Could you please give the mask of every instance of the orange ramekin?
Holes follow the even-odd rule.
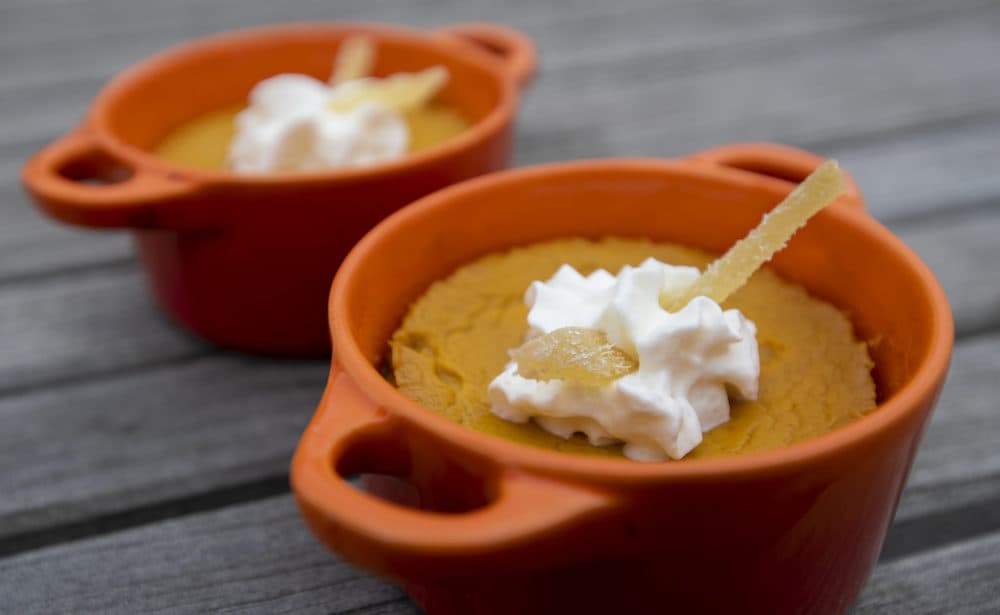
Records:
[[[880,404],[877,410],[833,432],[777,450],[715,459],[646,464],[563,454],[507,441],[461,427],[409,400],[378,373],[389,339],[409,306],[434,281],[484,254],[556,237],[642,237],[722,252],[748,230],[820,161],[815,155],[774,145],[736,145],[677,160],[599,160],[522,169],[465,182],[422,199],[379,224],[349,255],[334,280],[329,306],[335,354],[325,395],[301,440],[292,465],[292,485],[306,522],[323,542],[350,561],[402,583],[430,613],[585,613],[644,612],[839,613],[849,608],[875,563],[926,423],[946,375],[953,341],[953,327],[947,300],[932,273],[910,249],[865,213],[856,187],[803,228],[773,261],[774,270],[847,311],[862,339],[870,340]],[[369,473],[407,479],[420,509],[394,504],[356,490],[346,478]]]
[[[330,351],[324,304],[336,268],[357,240],[381,219],[411,201],[453,183],[503,168],[508,164],[519,93],[534,73],[535,48],[523,34],[505,27],[484,23],[462,24],[431,31],[358,23],[320,23],[257,28],[209,37],[168,50],[125,71],[101,90],[81,125],[26,161],[22,180],[42,210],[61,221],[83,226],[131,229],[155,296],[164,310],[189,329],[220,344],[265,353],[313,355]],[[472,120],[472,128],[450,141],[392,162],[358,169],[250,176],[183,166],[160,159],[150,152],[172,129],[207,112],[244,103],[253,84],[280,72],[297,72],[327,79],[339,44],[347,35],[367,34],[377,44],[376,75],[417,70],[437,63],[448,68],[451,78],[438,99]]]

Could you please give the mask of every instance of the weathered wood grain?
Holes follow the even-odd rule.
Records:
[[[603,9],[584,24],[585,8],[568,17],[546,4],[548,21],[506,9],[498,17],[536,35],[543,55],[542,78],[536,83],[537,93],[525,108],[525,121],[550,129],[607,130],[609,149],[573,152],[578,156],[629,153],[659,155],[685,153],[680,147],[749,138],[781,138],[794,141],[813,140],[823,126],[836,136],[931,120],[936,116],[980,111],[998,96],[988,77],[1000,70],[1000,62],[982,60],[995,54],[998,44],[990,35],[998,10],[981,0],[944,7],[924,1],[916,3],[876,4],[873,11],[858,5],[853,11],[797,10],[790,4],[760,11],[738,2],[705,7],[691,3],[654,7],[633,17],[623,10],[611,19]],[[72,126],[102,82],[127,65],[169,44],[214,30],[243,26],[238,17],[194,19],[190,22],[124,43],[94,47],[106,56],[60,51],[14,56],[8,66],[11,88],[0,96],[3,107],[22,119],[0,132],[0,141],[37,143]],[[489,18],[489,13],[449,9],[427,18],[402,11],[399,20],[416,25],[442,24],[462,19]],[[801,116],[809,110],[827,110],[832,117],[814,127]],[[551,160],[565,141],[546,140],[550,147],[531,155]],[[957,32],[968,39],[962,49],[941,55]],[[956,84],[990,96],[974,96],[971,90],[955,101],[952,88]],[[582,58],[579,31],[604,33],[588,37]],[[911,78],[911,66],[922,66],[920,79]],[[622,95],[630,99],[627,113],[622,113]],[[746,99],[739,92],[754,92]],[[570,114],[565,101],[573,101]]]
[[[71,45],[74,51],[107,51],[110,44],[120,45],[157,36],[196,36],[215,31],[278,21],[339,20],[373,19],[416,25],[429,25],[462,20],[496,20],[548,35],[546,41],[561,43],[560,35],[578,33],[561,51],[578,48],[581,60],[595,56],[634,54],[639,46],[673,45],[672,38],[684,45],[693,39],[713,44],[791,32],[813,32],[865,23],[874,24],[981,5],[983,0],[961,0],[944,8],[926,0],[855,2],[835,8],[820,1],[773,0],[750,7],[738,0],[673,0],[669,2],[635,0],[625,3],[576,3],[571,12],[555,3],[509,0],[501,4],[484,0],[341,0],[335,4],[304,0],[286,0],[279,10],[267,3],[235,0],[215,0],[211,3],[177,1],[160,5],[131,3],[126,0],[110,0],[102,2],[64,3],[47,7],[34,3],[21,8],[9,2],[1,7],[0,50],[29,51],[42,58],[64,52]],[[67,74],[71,76],[102,69],[95,63],[76,58],[60,72],[34,77],[49,82]],[[48,36],[43,39],[34,34],[33,29],[44,20]],[[579,49],[581,40],[596,44]],[[614,46],[599,53],[600,46],[609,43]]]
[[[315,542],[298,517],[290,495],[204,514],[195,515],[117,534],[46,549],[0,561],[0,612],[37,613],[97,612],[110,613],[162,612],[175,614],[217,612],[262,613],[416,613],[416,608],[401,600],[402,592],[393,586],[360,573],[335,558]]]
[[[963,485],[973,493],[979,492],[996,498],[1000,493],[1000,452],[996,445],[1000,440],[1000,421],[996,420],[997,408],[996,397],[997,377],[1000,373],[1000,333],[970,337],[958,345],[945,389],[932,420],[909,481],[900,515],[904,519],[924,514],[937,508],[954,505],[958,486]],[[947,499],[924,492],[931,485],[951,485],[954,490]]]
[[[903,131],[922,124],[997,112],[1000,87],[985,84],[986,74],[1000,70],[1000,64],[963,58],[995,53],[998,42],[994,34],[1000,8],[947,16],[926,24],[906,25],[869,32],[864,30],[822,40],[820,44],[791,46],[787,40],[757,49],[726,50],[735,57],[714,57],[714,63],[692,64],[686,72],[674,67],[682,59],[676,54],[655,54],[584,72],[565,82],[560,74],[552,74],[546,85],[551,95],[531,99],[525,114],[525,140],[532,144],[530,161],[561,158],[566,148],[578,155],[673,155],[717,143],[746,140],[775,140],[821,147],[824,141],[839,141],[850,135]],[[627,91],[629,104],[623,107],[620,96]]]
[[[1000,324],[1000,270],[998,266],[1000,242],[1000,195],[986,203],[986,207],[970,212],[930,218],[915,224],[898,223],[890,226],[933,270],[948,296],[956,326],[956,335],[963,336],[997,328]]]
[[[374,613],[415,614],[419,612],[397,588],[349,567],[317,544],[298,518],[290,495],[210,512],[0,560],[0,610],[23,613],[97,611],[113,613],[160,611],[175,614],[208,612],[273,613]],[[856,615],[867,613],[919,615],[942,613],[990,613],[1000,607],[996,581],[1000,576],[1000,533],[996,533],[879,566],[851,612]]]
[[[890,227],[933,251],[934,234],[943,228],[955,229],[947,233],[950,239],[969,230],[973,231],[978,248],[972,257],[977,261],[988,260],[995,224],[992,217],[982,225],[966,226],[952,219],[951,213],[922,225],[916,218],[934,215],[938,212],[958,212],[962,219],[980,212],[989,217],[1000,207],[1000,177],[992,171],[1000,165],[1000,148],[994,147],[1000,124],[999,120],[960,125],[956,130],[936,130],[899,135],[884,140],[840,145],[823,150],[824,154],[837,158],[856,179],[864,192],[872,215],[888,222]],[[0,229],[0,286],[6,280],[80,266],[119,263],[132,257],[127,233],[75,229],[45,219],[27,200],[20,187],[15,182],[4,182],[0,170],[0,211],[4,217]],[[968,280],[948,290],[973,290],[979,295],[993,291],[991,284],[969,284]],[[996,311],[989,302],[969,300],[971,308],[985,314]],[[970,272],[970,262],[955,263]],[[922,230],[909,230],[916,223]],[[954,243],[948,240],[942,249]]]
[[[913,133],[903,132],[858,142],[836,143],[820,148],[823,154],[837,159],[859,184],[872,214],[895,230],[904,231],[907,222],[940,212],[944,214],[939,220],[929,221],[921,235],[932,235],[937,225],[955,226],[949,219],[954,213],[967,210],[987,210],[980,213],[1000,211],[1000,176],[995,171],[1000,165],[1000,148],[997,143],[1000,132],[1000,103],[996,107],[999,116],[988,120],[951,123]]]
[[[218,465],[208,466],[191,452],[190,441],[217,417],[229,417],[216,429],[222,433],[243,427],[231,414],[232,405],[212,405],[214,375],[240,383],[248,368],[219,359],[225,367],[214,369],[217,359],[197,360],[204,348],[162,321],[149,303],[136,271],[128,267],[58,276],[41,285],[17,284],[0,291],[0,326],[5,344],[0,347],[0,382],[8,389],[28,389],[68,379],[82,384],[39,394],[25,394],[3,400],[0,421],[11,455],[0,467],[21,463],[30,471],[8,475],[14,486],[0,490],[11,495],[11,508],[0,515],[6,536],[82,520],[251,480],[279,475],[314,404],[280,394],[250,406],[256,421],[290,420],[285,431],[267,447],[222,447]],[[989,451],[999,434],[989,429],[989,390],[997,367],[989,360],[997,354],[993,344],[970,344],[975,360],[956,362],[953,378],[936,420],[945,426],[932,428],[900,509],[901,522],[989,502],[1000,483],[996,459]],[[904,225],[903,236],[935,269],[952,297],[960,333],[995,325],[1000,272],[990,264],[1000,223],[1000,212],[988,215]],[[292,375],[266,363],[254,367],[254,374],[279,384]],[[15,445],[35,442],[46,428],[55,448]],[[321,389],[324,367],[312,367],[315,378],[307,398]],[[132,421],[141,438],[133,439],[113,426]],[[172,449],[176,458],[166,465],[156,455],[163,445]],[[58,453],[69,448],[77,463],[65,469]],[[67,420],[61,399],[74,399],[74,420]],[[180,423],[165,430],[149,416]],[[157,470],[174,473],[169,481],[152,479]],[[144,366],[166,364],[166,369],[144,374]],[[101,374],[107,381],[88,385],[86,378]],[[155,409],[178,407],[181,413],[157,414]],[[190,414],[211,418],[209,423],[190,422]],[[62,480],[38,481],[48,471]],[[136,400],[140,391],[148,394],[152,401]],[[909,552],[912,539],[897,548]],[[205,379],[198,375],[201,368],[213,375]],[[959,411],[952,415],[952,400],[957,400]],[[248,473],[232,472],[233,467],[251,469]],[[124,473],[105,473],[110,466]],[[128,438],[129,446],[123,449],[118,444]],[[918,535],[918,542],[934,538]],[[236,394],[231,402],[242,403]]]
[[[929,1],[906,3],[891,1],[859,5],[850,11],[788,9],[784,4],[751,11],[742,3],[643,4],[633,11],[592,7],[567,14],[547,5],[512,13],[510,21],[537,37],[542,53],[542,73],[525,103],[516,160],[520,163],[609,155],[679,155],[726,140],[765,139],[822,145],[823,139],[862,138],[868,133],[996,111],[995,73],[1000,63],[982,59],[999,57],[997,39],[976,32],[995,22],[997,10],[976,0],[944,8]],[[158,48],[212,28],[246,25],[226,20],[269,18],[249,5],[244,13],[196,19],[210,5],[171,26],[126,41],[97,38],[81,48],[54,45],[9,57],[0,84],[0,113],[17,120],[0,124],[0,257],[0,280],[76,266],[85,261],[103,262],[127,259],[128,249],[120,233],[90,234],[67,230],[34,212],[16,183],[19,161],[75,123],[104,78]],[[913,155],[938,136],[903,135],[874,144],[847,168],[857,168],[864,187],[873,184],[872,209],[878,215],[946,208],[993,195],[998,188],[987,172],[997,149],[988,147],[987,136],[997,125],[988,119],[982,128],[973,122],[966,133],[979,136],[971,142],[959,135],[946,142],[948,166],[956,171],[947,194],[909,197],[894,184],[886,188],[888,173],[871,180],[865,173],[870,168],[904,169],[911,162],[923,167],[942,168],[938,160]],[[399,19],[425,25],[474,18],[476,10],[429,3],[429,15],[418,8],[400,8]],[[114,12],[113,24],[139,8],[101,3],[73,8],[89,15]],[[945,60],[939,50],[960,32],[972,38]],[[309,2],[289,9],[288,18],[311,16],[323,7]],[[911,83],[903,72],[904,62],[924,66],[927,73]],[[837,87],[829,74],[849,74],[857,65],[862,74],[850,77],[851,88]],[[826,109],[832,115],[811,126],[802,115],[813,109]],[[753,91],[759,100],[745,100],[733,91]],[[953,67],[965,53],[977,61]],[[620,97],[634,99],[624,113]],[[78,24],[64,35],[87,31]],[[582,50],[576,42],[582,35],[589,41]],[[44,74],[50,82],[31,81]]]
[[[141,275],[131,264],[119,262],[111,250],[109,268],[71,270],[34,283],[30,277],[0,287],[0,392],[41,386],[68,378],[76,379],[201,355],[209,347],[168,322],[152,303]],[[898,231],[934,269],[950,297],[959,333],[972,333],[1000,325],[1000,269],[994,266],[997,235],[1000,231],[1000,210],[975,215],[899,225]]]
[[[245,365],[228,356],[199,359],[209,349],[166,323],[151,304],[138,272],[128,265],[53,276],[43,283],[24,282],[0,287],[0,389],[25,391],[0,401],[0,452],[0,466],[21,466],[7,475],[8,508],[0,513],[0,535],[16,535],[50,525],[66,524],[252,480],[280,475],[314,404],[307,399],[321,391],[325,367],[318,365],[289,368],[265,362]],[[1000,482],[1000,458],[990,454],[991,443],[1000,438],[987,416],[998,344],[990,337],[965,343],[956,360],[952,378],[904,498],[899,517],[903,520],[981,504]],[[1000,224],[1000,210],[979,215],[901,224],[900,232],[937,273],[951,298],[959,331],[973,332],[996,325],[1000,302],[1000,270],[993,265]],[[220,447],[215,465],[207,464],[191,445],[210,424],[215,436],[232,445]],[[268,445],[241,446],[241,429],[287,420]],[[247,399],[239,390],[250,373],[276,387],[273,395]],[[76,463],[63,468],[58,451],[69,450]],[[287,383],[299,381],[298,368],[311,384],[305,391]],[[166,464],[158,456],[164,446],[175,452]],[[33,444],[47,430],[52,447]],[[238,419],[232,412],[246,404],[248,418]],[[47,471],[61,480],[38,481]],[[132,434],[114,427],[120,424],[131,424]],[[908,552],[911,540],[895,548]],[[168,472],[170,480],[151,478]],[[86,382],[99,375],[102,382]],[[234,472],[239,466],[253,471]]]
[[[988,535],[897,561],[878,567],[851,613],[855,615],[928,615],[933,614],[968,615],[1000,612],[1000,531]]]
[[[960,343],[955,352],[948,380],[924,437],[899,505],[892,529],[882,552],[882,559],[892,559],[979,533],[1000,529],[1000,451],[996,448],[1000,438],[1000,421],[996,420],[996,382],[1000,369],[1000,333],[987,336],[977,336]]]
[[[0,467],[11,468],[0,475],[0,551],[20,551],[23,534],[162,503],[211,490],[283,475],[302,430],[311,415],[325,382],[326,367],[322,362],[294,363],[212,356],[152,370],[0,399]],[[1000,485],[1000,457],[994,447],[1000,436],[1000,423],[991,420],[991,397],[1000,364],[1000,335],[974,338],[959,346],[954,359],[953,371],[919,455],[898,515],[904,520],[978,506],[996,496],[986,485]],[[935,543],[934,527],[924,536],[904,535],[891,549],[896,553],[907,553],[923,542]]]
[[[3,181],[0,168],[0,253],[0,285],[11,280],[23,280],[62,270],[122,263],[133,258],[129,238],[126,233],[106,232],[71,227],[56,223],[46,218],[30,203],[18,184],[13,181]]]
[[[73,381],[125,371],[134,371],[140,367],[202,355],[209,347],[169,323],[156,311],[141,275],[130,263],[111,269],[69,271],[36,283],[26,280],[4,286],[0,294],[0,392],[14,392],[66,380]]]
[[[322,394],[328,368],[326,362],[275,361],[231,356],[217,356],[196,359],[110,380],[86,381],[77,385],[0,400],[0,510],[0,541],[29,531],[58,526],[247,483],[284,476],[295,445]]]
[[[1000,357],[1000,182],[995,171],[1000,160],[1000,5],[994,0],[852,0],[836,3],[813,0],[693,0],[560,3],[525,0],[339,0],[134,2],[130,0],[8,0],[0,5],[0,448],[0,553],[78,539],[0,561],[0,612],[155,611],[416,613],[397,589],[358,573],[327,555],[303,528],[288,495],[231,506],[281,490],[290,454],[325,382],[326,365],[243,358],[215,350],[172,327],[153,308],[124,235],[71,230],[46,220],[31,208],[17,183],[19,161],[75,123],[100,85],[119,69],[167,45],[206,33],[267,22],[309,19],[376,19],[428,27],[476,18],[508,22],[535,37],[542,50],[542,71],[523,106],[516,164],[596,156],[683,154],[724,141],[781,140],[837,157],[862,185],[872,212],[903,237],[936,271],[952,301],[960,341],[948,383],[918,456],[879,567],[854,612],[859,613],[991,612],[999,610],[1000,442],[994,401]]]

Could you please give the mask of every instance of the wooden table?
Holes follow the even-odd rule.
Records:
[[[102,83],[117,71],[167,45],[216,31],[278,20],[369,19],[432,26],[466,20],[499,20],[521,28],[539,41],[541,72],[522,109],[516,164],[586,157],[626,155],[676,156],[727,141],[768,140],[793,144],[835,157],[859,180],[873,214],[916,249],[938,274],[953,303],[958,339],[950,378],[919,455],[877,569],[855,608],[856,613],[998,612],[1000,605],[1000,426],[996,409],[1000,366],[1000,2],[977,0],[857,0],[846,2],[787,0],[630,0],[571,2],[523,0],[215,0],[210,2],[110,0],[5,0],[0,6],[0,488],[0,612],[183,612],[412,613],[417,611],[398,589],[345,565],[315,543],[300,521],[287,490],[287,469],[291,453],[325,383],[326,363],[265,360],[212,348],[169,325],[152,305],[124,234],[75,231],[40,217],[17,183],[20,161],[74,124]]]

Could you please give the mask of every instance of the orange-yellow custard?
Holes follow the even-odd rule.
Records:
[[[198,168],[220,170],[225,168],[228,148],[236,132],[235,117],[243,107],[236,106],[211,112],[191,120],[172,131],[154,148],[154,153],[169,161]],[[469,123],[461,114],[445,105],[432,103],[411,111],[404,115],[410,134],[408,152],[413,153],[444,142],[457,136],[469,127]]]
[[[392,379],[402,392],[431,410],[468,427],[514,441],[571,453],[621,457],[621,446],[595,447],[579,436],[566,440],[548,433],[532,423],[517,424],[492,415],[486,389],[508,361],[508,351],[521,345],[527,330],[524,293],[532,281],[549,279],[562,264],[569,264],[585,275],[599,267],[615,273],[625,264],[637,265],[649,257],[671,264],[704,267],[713,256],[684,246],[631,239],[607,239],[597,242],[580,239],[567,239],[536,244],[482,257],[434,284],[414,303],[390,342]],[[731,420],[704,434],[704,440],[685,459],[723,456],[776,448],[828,432],[859,417],[876,407],[876,393],[866,344],[856,338],[847,316],[835,307],[811,296],[801,287],[785,281],[769,269],[760,270],[722,305],[738,309],[756,324],[761,363],[758,400],[732,403]]]

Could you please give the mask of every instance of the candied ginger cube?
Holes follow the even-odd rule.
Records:
[[[530,340],[510,352],[511,358],[517,363],[519,376],[539,380],[564,380],[590,386],[603,386],[638,369],[638,362],[622,350],[610,343],[606,335],[599,330],[577,327],[564,327]]]

